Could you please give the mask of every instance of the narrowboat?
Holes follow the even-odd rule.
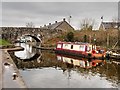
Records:
[[[56,53],[60,53],[69,55],[78,56],[86,58],[92,58],[97,59],[95,58],[100,59],[104,59],[106,56],[105,50],[102,50],[95,47],[97,46],[89,43],[75,42],[57,42],[56,48],[55,51]]]

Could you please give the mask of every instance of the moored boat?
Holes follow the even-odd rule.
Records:
[[[59,53],[71,55],[78,56],[86,58],[92,58],[97,59],[95,58],[104,59],[106,54],[105,51],[106,50],[97,49],[99,48],[95,47],[97,46],[89,43],[75,42],[57,42],[57,45],[55,50],[57,54],[58,53]]]

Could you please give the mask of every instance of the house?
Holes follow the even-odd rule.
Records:
[[[61,30],[63,32],[69,32],[74,30],[74,29],[65,19],[65,17],[63,20],[59,22],[55,21],[55,23],[51,24],[50,22],[49,25],[43,25],[45,26],[41,28],[47,29],[49,29],[52,30],[50,29],[55,30]]]
[[[110,30],[113,29],[111,30],[115,29],[115,30],[119,28],[120,26],[120,22],[101,22],[101,24],[99,28],[99,30],[105,30],[105,31]]]

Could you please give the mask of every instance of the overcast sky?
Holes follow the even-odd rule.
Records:
[[[67,17],[72,16],[71,20],[71,24],[75,29],[79,29],[80,27],[80,23],[82,19],[87,18],[94,19],[95,21],[95,27],[93,28],[97,28],[99,25],[101,21],[101,17],[102,15],[104,19],[102,20],[106,21],[110,21],[114,18],[117,18],[118,14],[118,2],[2,2],[2,26],[26,26],[24,25],[28,22],[33,22],[36,27],[43,26],[44,24],[53,23],[56,21],[60,21],[64,18],[66,18],[67,21],[68,19],[69,18]]]

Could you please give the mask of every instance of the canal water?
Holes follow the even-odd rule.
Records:
[[[53,51],[49,51],[47,50],[42,51],[38,49],[36,49],[31,46],[24,43],[19,43],[21,44],[15,44],[24,47],[24,51],[20,51],[12,52],[10,53],[20,72],[26,84],[29,88],[118,88],[118,86],[120,83],[120,62],[116,60],[89,60],[82,58],[73,57],[69,56],[55,54]]]

